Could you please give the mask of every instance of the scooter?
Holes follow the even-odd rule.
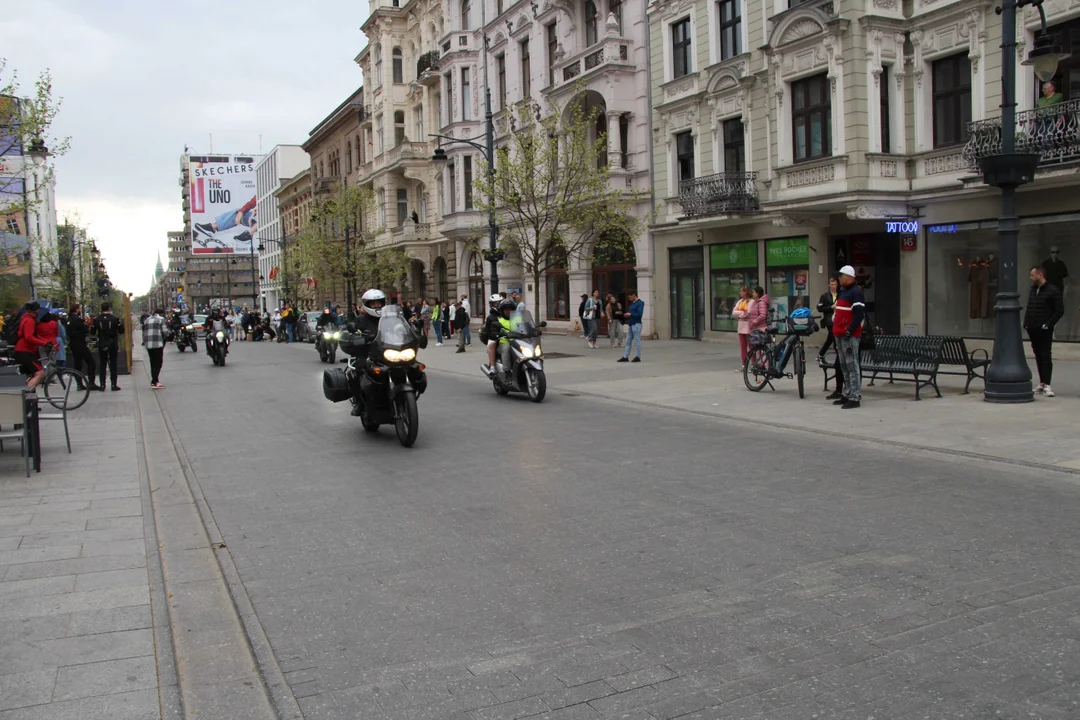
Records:
[[[537,325],[533,325],[531,313],[519,310],[514,312],[510,319],[513,330],[505,335],[508,340],[509,367],[506,368],[503,349],[505,345],[497,346],[496,364],[494,370],[481,365],[483,371],[492,381],[495,392],[502,397],[513,392],[526,393],[535,404],[542,402],[546,394],[546,377],[543,365],[543,353],[540,340],[542,333],[539,328],[546,327],[546,320]]]

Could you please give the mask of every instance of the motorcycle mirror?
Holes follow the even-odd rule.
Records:
[[[419,349],[426,349],[428,345],[428,339],[426,336],[420,335],[418,339],[418,345]]]
[[[547,325],[547,321],[541,321],[537,327],[542,328],[546,327]]]

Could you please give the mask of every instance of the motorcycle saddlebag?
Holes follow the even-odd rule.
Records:
[[[325,398],[333,402],[341,402],[347,400],[351,397],[351,393],[345,371],[339,368],[334,368],[323,371],[323,390]]]

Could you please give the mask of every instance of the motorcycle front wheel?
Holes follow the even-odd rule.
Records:
[[[399,442],[405,447],[411,447],[415,442],[418,432],[418,413],[415,392],[401,392],[395,401],[396,410],[395,417],[395,426]]]
[[[332,349],[329,353],[328,358],[328,362],[332,364],[336,362],[336,349]]]
[[[546,394],[546,376],[543,370],[526,369],[526,383],[528,396],[534,403],[538,403],[542,402]]]
[[[178,345],[178,348],[181,353],[185,352],[186,348],[186,346],[181,344],[182,345]]]

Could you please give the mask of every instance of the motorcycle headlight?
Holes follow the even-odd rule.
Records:
[[[400,351],[389,349],[383,351],[384,359],[390,362],[409,362],[415,359],[416,355],[416,351],[411,348],[407,348],[407,349]]]
[[[535,348],[534,353],[535,351],[535,357],[541,357],[543,353],[542,352],[542,348],[540,345],[536,345]]]
[[[340,339],[341,335],[341,332],[334,332],[332,335],[333,339],[338,340],[336,339]]]
[[[216,339],[220,341],[224,339],[224,333],[220,331],[216,333]]]
[[[332,339],[334,335],[332,332],[324,332],[323,335],[324,339]]]
[[[194,326],[189,324],[184,329],[190,332],[194,331]]]
[[[534,350],[532,346],[523,343],[519,343],[516,347],[517,351],[525,358],[530,358],[534,357]]]

